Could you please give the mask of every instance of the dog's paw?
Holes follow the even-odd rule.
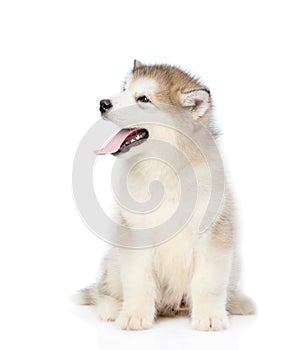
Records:
[[[227,306],[227,310],[230,314],[235,315],[251,315],[256,314],[257,310],[256,305],[253,300],[249,297],[242,293],[235,293],[228,298]]]
[[[153,320],[151,317],[147,317],[132,315],[121,313],[117,319],[116,320],[116,324],[118,328],[125,330],[143,330],[152,328],[153,324]]]
[[[201,331],[219,331],[227,329],[229,326],[229,321],[227,315],[223,314],[213,314],[211,315],[198,315],[194,317],[192,317],[192,325],[193,329]]]
[[[115,321],[119,313],[120,307],[120,301],[119,301],[112,297],[108,296],[103,296],[98,299],[97,311],[99,319],[103,320],[104,321]]]

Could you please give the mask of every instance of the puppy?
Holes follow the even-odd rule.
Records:
[[[164,192],[162,203],[152,211],[135,212],[123,207],[118,209],[119,219],[128,231],[117,236],[125,238],[110,249],[105,261],[103,275],[97,284],[80,291],[78,299],[79,304],[96,304],[100,319],[115,322],[120,329],[138,330],[151,328],[158,315],[189,314],[194,330],[207,331],[218,331],[228,328],[228,314],[252,314],[256,312],[255,303],[239,290],[239,258],[234,207],[229,187],[226,182],[216,147],[216,131],[212,125],[212,99],[208,88],[187,73],[176,67],[165,65],[145,65],[135,60],[133,69],[119,95],[100,101],[100,110],[103,118],[123,126],[123,115],[128,118],[127,113],[119,113],[133,105],[136,127],[123,128],[98,154],[113,154],[129,172],[127,183],[131,196],[140,202],[149,201],[151,196],[147,185],[156,180],[162,184]],[[188,181],[187,196],[182,197],[179,183]],[[156,117],[153,123],[144,123],[141,116],[145,113]],[[165,115],[173,127],[158,123],[157,117]],[[139,228],[147,230],[144,237],[128,233]],[[162,225],[172,217],[175,212],[175,226]],[[151,158],[154,154],[166,161]]]

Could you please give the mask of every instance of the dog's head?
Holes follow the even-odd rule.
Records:
[[[100,111],[103,118],[111,121],[120,126],[125,128],[117,141],[119,149],[115,152],[115,148],[110,148],[108,153],[118,154],[133,147],[141,143],[148,138],[159,139],[176,145],[178,143],[176,131],[182,129],[185,123],[193,125],[202,125],[207,126],[210,119],[212,107],[211,96],[208,88],[198,82],[198,80],[187,73],[176,67],[167,65],[145,65],[135,59],[132,71],[129,75],[124,84],[122,92],[108,99],[104,99],[100,101]],[[173,128],[163,127],[157,122],[165,116],[170,119],[170,124]],[[116,137],[113,141],[115,147]],[[136,125],[135,129],[131,125]],[[130,125],[127,129],[127,124],[131,124]]]

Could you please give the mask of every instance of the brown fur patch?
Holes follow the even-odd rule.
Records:
[[[235,242],[234,241],[235,237],[234,234],[236,230],[236,226],[234,218],[234,210],[231,195],[227,188],[227,193],[225,193],[223,207],[224,208],[215,222],[212,227],[211,234],[211,243],[214,248],[220,249],[227,250],[233,247]]]
[[[150,78],[155,79],[158,83],[159,88],[155,94],[155,97],[158,102],[172,105],[181,106],[178,97],[181,92],[185,92],[192,91],[198,89],[208,89],[198,81],[200,80],[196,78],[176,67],[167,65],[142,65],[135,68],[134,67],[133,76],[134,79],[143,78]]]

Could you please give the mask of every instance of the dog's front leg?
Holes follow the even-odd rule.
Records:
[[[147,329],[152,327],[155,315],[155,303],[156,291],[155,282],[152,270],[152,249],[138,250],[120,249],[119,259],[121,274],[121,279],[123,294],[123,302],[122,309],[116,321],[118,327],[122,329],[131,330],[136,330]]]
[[[214,247],[210,244],[198,250],[195,262],[195,268],[191,286],[192,312],[192,325],[194,329],[205,331],[213,330],[214,331],[222,330],[228,328],[228,324],[229,324],[226,311],[226,304],[228,283],[230,274],[232,257],[232,253],[231,250]]]

